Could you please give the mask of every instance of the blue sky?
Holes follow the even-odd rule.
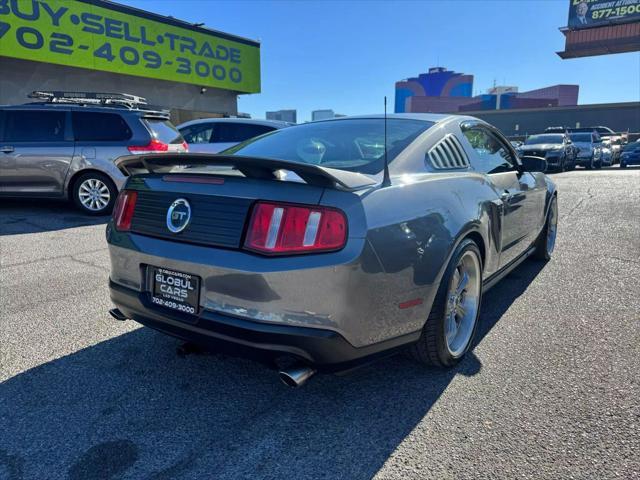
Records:
[[[299,121],[309,120],[311,110],[326,108],[345,114],[382,112],[383,97],[387,95],[393,111],[394,82],[426,71],[428,67],[438,65],[475,76],[474,94],[483,92],[494,83],[514,85],[526,90],[559,83],[575,83],[580,85],[579,103],[640,101],[640,52],[567,60],[560,59],[554,52],[564,50],[564,37],[557,28],[566,24],[569,0],[539,0],[359,1],[139,0],[118,0],[129,5],[192,22],[204,22],[207,27],[259,40],[262,45],[262,94],[240,95],[239,110],[250,113],[255,118],[264,118],[265,111],[296,107]]]

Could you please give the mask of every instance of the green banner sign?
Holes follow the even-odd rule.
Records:
[[[99,0],[0,0],[0,56],[4,56],[84,68],[219,88],[248,93],[260,92],[260,46],[257,42],[193,26],[183,22]]]

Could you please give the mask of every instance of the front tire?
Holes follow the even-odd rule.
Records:
[[[557,235],[558,209],[556,196],[554,196],[551,201],[545,224],[536,244],[535,256],[540,260],[545,261],[549,261],[554,252]]]
[[[106,215],[111,213],[118,193],[117,189],[113,182],[106,175],[96,172],[89,172],[80,176],[73,185],[72,196],[74,203],[78,209],[89,215]]]
[[[409,348],[409,353],[414,359],[423,364],[441,367],[452,367],[460,361],[471,346],[477,329],[482,293],[482,260],[479,248],[473,240],[465,239],[457,247],[445,271],[430,313],[419,340]]]

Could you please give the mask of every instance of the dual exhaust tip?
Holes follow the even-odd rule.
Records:
[[[289,368],[279,371],[279,379],[286,385],[293,388],[301,387],[303,385],[316,373],[316,370],[301,364],[297,364]],[[115,320],[122,321],[126,321],[127,317],[117,308],[109,309],[109,313]]]

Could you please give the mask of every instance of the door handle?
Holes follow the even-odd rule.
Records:
[[[4,153],[10,153],[14,151],[14,147],[10,146],[2,146],[1,148],[0,146],[0,151]]]

